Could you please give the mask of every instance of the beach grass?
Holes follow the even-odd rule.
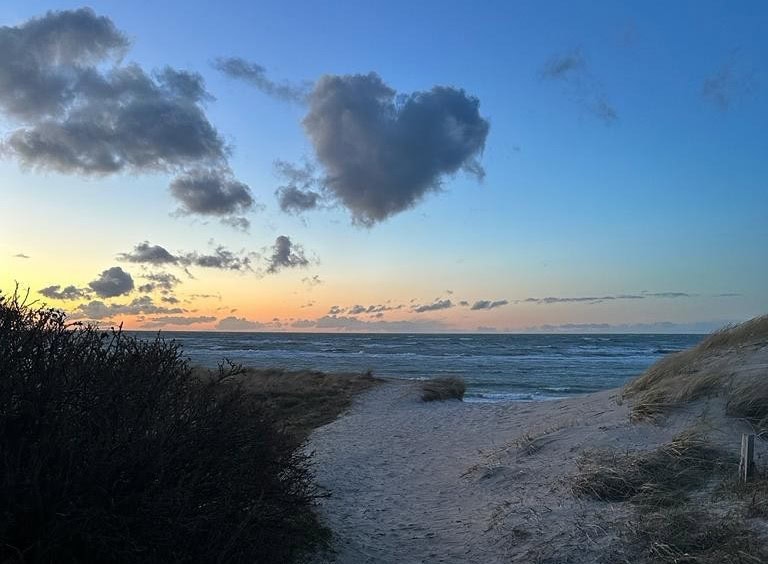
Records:
[[[462,401],[466,390],[466,385],[463,379],[455,377],[441,377],[422,381],[421,386],[421,398],[422,402],[442,401],[454,399]]]
[[[579,471],[572,479],[571,487],[574,494],[602,501],[627,501],[648,506],[670,506],[683,503],[688,499],[688,493],[701,487],[715,476],[718,471],[728,467],[736,468],[735,463],[724,453],[712,447],[706,437],[693,430],[688,430],[675,437],[672,441],[654,450],[629,453],[617,453],[613,451],[589,451],[583,454],[578,462]]]
[[[327,373],[309,370],[295,371],[272,368],[263,369],[239,368],[229,378],[230,383],[241,386],[250,399],[266,412],[280,431],[290,435],[296,443],[304,442],[314,428],[330,423],[350,407],[356,395],[380,384],[382,380],[373,377],[371,372],[357,374]],[[196,367],[195,372],[198,377],[215,378],[217,372]]]
[[[737,459],[735,455],[727,453],[699,428],[709,428],[711,432],[725,433],[722,423],[727,417],[744,418],[759,431],[768,430],[768,365],[761,361],[768,345],[768,316],[762,316],[738,325],[725,327],[706,338],[696,347],[665,357],[624,388],[623,397],[629,399],[632,419],[649,421],[661,425],[674,409],[703,398],[719,396],[725,400],[715,403],[715,412],[702,407],[698,425],[677,435],[673,440],[654,449],[633,452],[610,450],[586,451],[577,461],[577,471],[570,479],[571,490],[576,496],[600,502],[629,503],[634,510],[630,517],[620,523],[627,561],[642,562],[717,564],[726,562],[755,563],[768,561],[768,548],[763,535],[768,514],[768,479],[764,469],[746,483],[736,478]],[[714,426],[703,424],[708,417],[722,424]]]
[[[665,415],[671,408],[709,396],[720,395],[726,398],[726,410],[729,415],[746,418],[762,429],[768,429],[768,366],[736,373],[734,365],[720,361],[723,354],[732,349],[757,349],[768,346],[768,314],[740,324],[726,327],[708,336],[696,347],[664,357],[623,389],[623,397],[631,400],[632,416],[640,420],[655,420]]]

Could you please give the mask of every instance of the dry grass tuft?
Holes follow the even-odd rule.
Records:
[[[742,511],[745,518],[759,518],[764,520],[768,520],[768,474],[761,472],[752,479],[746,482],[733,478],[722,482],[718,487],[715,493],[717,498],[723,498],[740,502]]]
[[[232,378],[233,382],[241,386],[251,399],[263,409],[272,413],[272,419],[281,431],[294,437],[296,442],[303,442],[313,429],[334,421],[338,416],[349,408],[356,395],[381,383],[383,381],[373,377],[372,373],[354,374],[331,374],[318,371],[289,371],[282,369],[261,369],[245,368]],[[211,377],[213,373],[204,369],[196,368],[196,374],[201,378]]]
[[[466,388],[465,382],[461,378],[451,377],[445,377],[441,378],[436,378],[424,381],[421,386],[422,393],[421,400],[425,402],[450,400],[451,399],[463,400]]]
[[[632,524],[630,536],[641,553],[639,561],[644,562],[679,564],[687,563],[694,564],[752,563],[757,564],[766,562],[768,554],[762,542],[742,518],[732,514],[720,516],[686,506],[666,508],[657,511],[641,512],[637,521]]]
[[[710,350],[718,348],[740,346],[749,346],[755,344],[765,343],[768,338],[768,315],[763,315],[739,324],[729,325],[713,333],[702,342],[697,348],[704,350]]]
[[[626,542],[627,562],[683,564],[758,563],[768,561],[768,550],[764,542],[751,527],[747,519],[766,516],[763,500],[768,489],[768,482],[743,484],[729,481],[721,483],[715,491],[717,497],[737,497],[743,501],[742,510],[737,506],[726,513],[703,510],[706,506],[702,495],[723,470],[735,471],[735,463],[723,457],[722,452],[712,448],[701,434],[689,430],[654,451],[620,455],[605,453],[592,453],[579,463],[580,471],[572,485],[574,494],[602,501],[629,502],[636,507],[635,516],[625,523],[622,536]]]
[[[727,397],[729,415],[746,417],[754,421],[768,423],[768,379],[758,371],[733,376],[730,365],[717,360],[723,360],[725,354],[740,348],[757,347],[768,345],[768,314],[738,325],[726,327],[712,334],[698,345],[688,350],[666,356],[625,387],[623,396],[632,398],[632,414],[635,419],[655,420],[672,407],[708,396],[721,394]]]
[[[629,501],[633,503],[652,506],[671,506],[685,502],[689,492],[698,488],[710,480],[716,470],[726,464],[723,453],[711,447],[701,435],[688,430],[669,443],[649,452],[623,454],[601,451],[594,451],[584,454],[578,463],[579,472],[573,479],[571,487],[575,495],[603,501]]]

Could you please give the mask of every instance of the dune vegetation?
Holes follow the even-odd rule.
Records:
[[[422,381],[421,386],[421,401],[426,402],[451,400],[449,399],[463,400],[466,389],[466,385],[463,379],[455,377],[440,377]]]
[[[289,562],[325,543],[330,535],[315,516],[314,505],[317,494],[310,471],[310,459],[300,446],[311,428],[331,420],[350,403],[352,394],[374,384],[372,377],[345,378],[314,373],[294,375],[272,372],[255,374],[225,363],[216,371],[192,370],[177,345],[159,338],[149,341],[68,321],[64,313],[25,302],[23,296],[0,296],[0,562]]]
[[[665,419],[680,415],[696,422],[669,442],[649,451],[585,450],[577,461],[577,472],[569,478],[571,490],[578,497],[604,502],[631,504],[635,512],[621,527],[621,538],[625,546],[623,553],[636,562],[691,563],[758,563],[768,561],[768,468],[760,464],[750,481],[742,482],[737,478],[739,425],[760,435],[768,429],[768,316],[762,316],[739,325],[727,327],[711,335],[694,348],[665,357],[625,387],[621,399],[630,403],[630,413],[636,424],[665,425]],[[680,414],[689,405],[688,414]]]
[[[742,362],[733,352],[758,351],[768,343],[768,314],[738,325],[726,327],[712,334],[695,347],[663,358],[625,388],[623,396],[631,400],[633,416],[639,419],[651,419],[663,416],[671,408],[708,396],[724,396],[727,415],[748,419],[762,430],[768,429],[768,357],[765,363],[755,363],[750,359],[750,365],[740,370]]]

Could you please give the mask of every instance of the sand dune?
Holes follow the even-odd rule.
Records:
[[[347,414],[314,432],[307,447],[315,452],[317,482],[327,493],[319,508],[335,534],[335,554],[318,555],[317,562],[362,563],[387,562],[623,562],[628,556],[620,535],[634,511],[630,505],[575,497],[571,482],[581,454],[601,448],[620,453],[650,451],[672,440],[681,431],[694,427],[702,430],[717,447],[736,456],[740,434],[751,429],[746,420],[725,417],[722,398],[715,395],[679,406],[654,423],[631,421],[629,403],[621,400],[621,389],[554,402],[499,404],[475,404],[456,401],[425,403],[418,401],[419,391],[412,382],[391,381],[362,395]],[[724,354],[730,355],[738,371],[756,371],[768,364],[767,345],[718,351],[717,362],[722,363]],[[760,456],[766,449],[758,444]]]

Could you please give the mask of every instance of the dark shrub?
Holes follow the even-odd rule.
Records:
[[[228,377],[235,369],[220,369],[219,378],[195,379],[177,344],[159,339],[149,342],[128,337],[119,331],[103,332],[94,327],[68,324],[62,312],[26,305],[17,297],[0,297],[0,562],[285,562],[310,548],[325,536],[312,511],[314,492],[305,455],[273,427],[259,407]]]

